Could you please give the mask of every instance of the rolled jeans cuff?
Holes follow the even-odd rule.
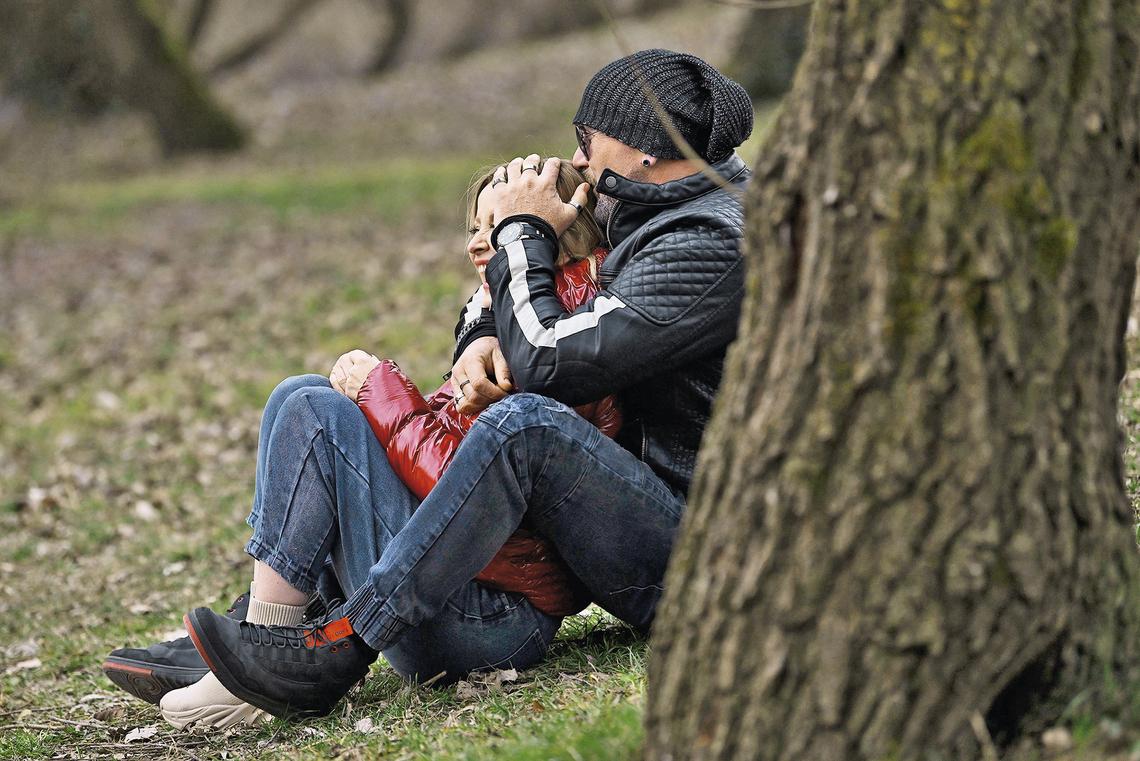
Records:
[[[389,610],[374,596],[371,584],[364,584],[352,594],[342,608],[342,613],[348,620],[354,632],[375,650],[381,651],[396,643],[410,625]]]

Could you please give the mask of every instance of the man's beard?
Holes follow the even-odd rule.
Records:
[[[597,202],[594,211],[595,219],[604,232],[608,224],[620,202],[618,199],[596,191]],[[627,179],[640,182],[647,181],[648,170],[639,165],[633,167],[624,175]],[[588,169],[584,174],[587,181],[596,189],[598,184],[597,179]]]
[[[595,207],[593,213],[598,224],[604,231],[610,220],[619,202],[618,200],[610,196],[598,193]]]

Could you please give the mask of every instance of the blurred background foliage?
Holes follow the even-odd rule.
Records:
[[[599,67],[623,54],[596,3],[550,0],[0,0],[0,758],[119,753],[128,729],[161,721],[153,709],[113,689],[97,667],[110,648],[167,637],[189,607],[232,600],[249,573],[243,545],[261,403],[281,377],[327,370],[339,354],[357,346],[396,360],[427,391],[449,366],[455,316],[477,281],[463,254],[463,192],[476,169],[529,151],[569,157],[575,145],[570,122],[584,84]],[[569,627],[551,661],[507,694],[408,691],[381,665],[366,697],[323,722],[219,739],[162,733],[129,749],[134,756],[310,754],[324,758],[355,746],[436,757],[482,757],[487,743],[533,742],[535,758],[572,757],[551,749],[571,730],[637,743],[644,643],[596,612]],[[774,78],[755,91],[759,129],[742,153],[750,161],[793,69],[797,37],[773,20],[771,41],[753,27],[760,10],[696,0],[607,0],[630,45],[687,50],[746,75],[762,59]],[[363,737],[354,729],[361,718],[372,718],[383,731]]]

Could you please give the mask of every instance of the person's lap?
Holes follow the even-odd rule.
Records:
[[[369,585],[350,597],[344,609],[355,631],[374,647],[382,648],[445,604],[447,595],[477,573],[521,522],[550,540],[599,605],[640,630],[648,630],[662,591],[661,584],[684,502],[643,463],[560,402],[532,394],[515,394],[489,407],[472,426],[445,473],[369,572]]]
[[[382,450],[355,404],[330,388],[323,376],[301,376],[284,381],[268,401],[259,450],[258,483],[251,519],[256,528],[249,550],[301,590],[312,590],[328,556],[346,596],[369,584],[386,617],[356,631],[379,646],[402,674],[424,680],[446,670],[452,678],[465,670],[507,664],[523,667],[542,657],[560,622],[537,611],[522,596],[490,590],[470,581],[521,521],[553,541],[564,559],[601,606],[643,631],[651,624],[683,502],[644,464],[564,405],[534,394],[514,394],[483,412],[435,489],[420,506],[394,475]],[[287,514],[301,487],[310,519],[314,504],[326,504],[328,525],[337,527],[308,547],[288,546],[280,533],[266,536],[265,500],[278,506],[274,525],[304,518]],[[285,425],[272,419],[290,405]],[[293,454],[270,458],[262,447]]]
[[[303,592],[332,586],[326,576],[330,569],[345,596],[368,580],[368,571],[416,509],[418,501],[395,476],[384,453],[356,405],[334,390],[322,375],[290,377],[277,386],[266,403],[260,433],[255,492],[249,523],[255,530],[246,550]],[[444,673],[435,683],[446,684],[473,670],[511,666],[522,669],[542,659],[562,620],[539,612],[522,595],[494,590],[469,580],[450,596],[442,610],[416,627],[383,654],[396,671],[408,679],[423,682]]]

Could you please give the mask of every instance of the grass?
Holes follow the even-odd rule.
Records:
[[[450,362],[451,325],[474,281],[462,254],[458,203],[474,160],[440,159],[299,172],[262,170],[251,175],[176,166],[124,180],[65,183],[4,213],[12,278],[0,300],[0,559],[0,759],[104,756],[282,758],[633,758],[639,745],[646,643],[597,608],[567,621],[546,663],[499,688],[410,688],[380,661],[364,687],[333,716],[300,724],[283,723],[216,736],[175,732],[152,708],[114,689],[97,667],[106,651],[170,637],[185,610],[203,603],[221,607],[248,582],[248,560],[242,553],[260,406],[281,377],[300,372],[326,372],[337,355],[355,345],[395,359],[425,389],[434,388]],[[153,736],[126,741],[139,728],[156,730]]]
[[[279,722],[220,735],[174,732],[152,708],[113,688],[97,667],[109,649],[169,637],[187,609],[205,603],[220,609],[248,582],[249,560],[242,554],[260,406],[282,376],[327,371],[338,354],[356,346],[396,360],[424,390],[436,387],[449,363],[452,323],[474,281],[461,252],[461,194],[472,171],[489,158],[480,148],[418,149],[346,150],[343,143],[379,132],[414,137],[408,125],[381,131],[363,116],[340,133],[327,131],[324,119],[297,125],[278,148],[257,148],[253,157],[151,166],[117,155],[89,158],[81,144],[63,155],[83,157],[83,171],[45,173],[57,179],[40,187],[11,182],[0,198],[0,759],[101,757],[210,758],[326,758],[587,760],[636,758],[641,741],[647,643],[597,608],[567,620],[545,663],[500,686],[435,689],[404,685],[382,661],[333,716],[298,724]],[[571,133],[545,129],[568,111],[566,81],[581,82],[596,65],[572,61],[578,73],[522,62],[515,68],[553,72],[558,82],[518,113],[501,103],[489,121],[501,133],[479,135],[493,145],[567,146]],[[1120,390],[1127,487],[1133,505],[1140,505],[1140,370],[1131,370]],[[1084,757],[1094,760],[1100,723],[1076,716],[1072,725]],[[454,97],[441,117],[436,100],[419,107],[469,133],[465,100]],[[757,132],[740,152],[753,158],[777,109],[768,105],[757,112]],[[156,730],[146,739],[126,741],[137,728]],[[1140,349],[1140,335],[1129,335],[1130,355]],[[702,27],[678,16],[677,26],[698,31]],[[467,66],[497,65],[491,54]]]
[[[233,224],[252,213],[266,213],[279,220],[293,220],[302,224],[332,214],[360,211],[383,225],[395,225],[414,211],[417,220],[437,224],[459,214],[462,190],[470,179],[474,167],[469,157],[453,157],[423,161],[393,160],[374,165],[326,167],[313,171],[275,170],[228,172],[203,172],[190,169],[181,173],[159,172],[120,181],[89,181],[61,184],[29,204],[7,211],[0,209],[0,235],[58,236],[71,234],[116,233],[131,221],[168,206],[199,206],[226,211]],[[423,212],[444,212],[424,219]]]

